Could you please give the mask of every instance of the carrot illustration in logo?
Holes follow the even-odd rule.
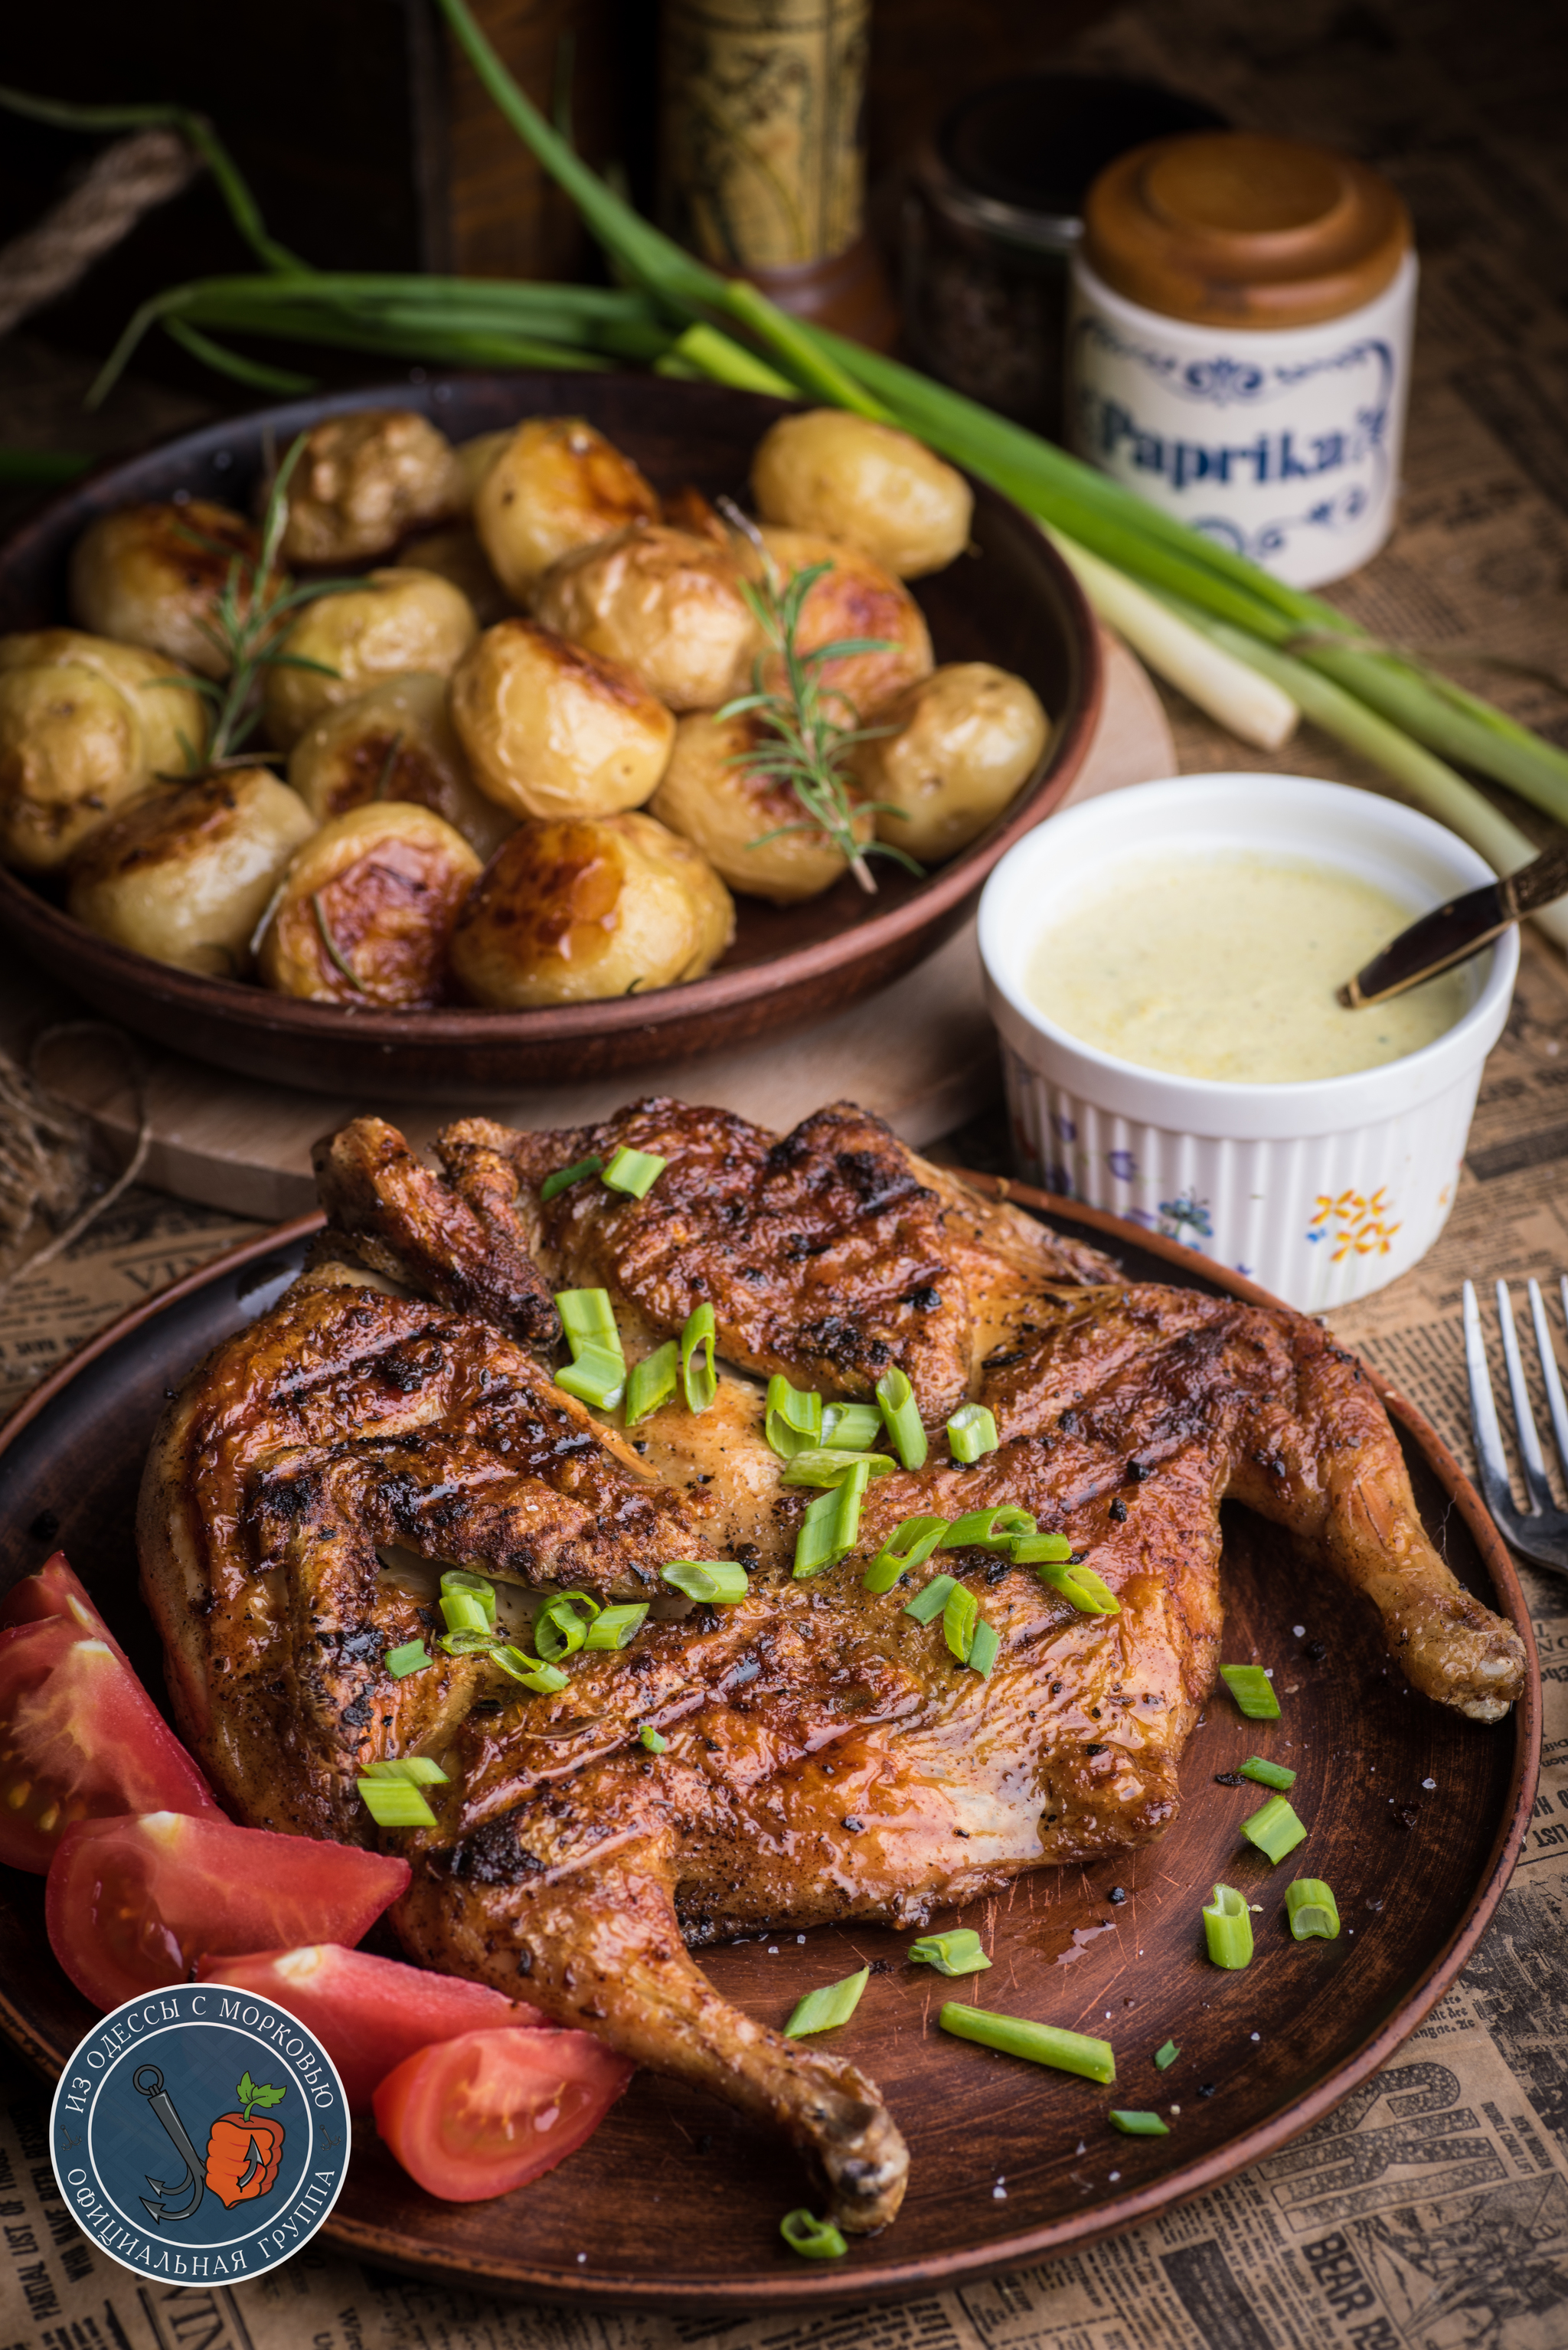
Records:
[[[254,2085],[247,2070],[237,2088],[239,2110],[222,2115],[213,2123],[206,2151],[204,2180],[227,2209],[268,2193],[277,2176],[285,2137],[284,2125],[265,2116],[254,2119],[254,2108],[275,2106],[286,2095],[286,2087]]]

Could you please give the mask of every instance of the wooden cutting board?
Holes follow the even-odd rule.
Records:
[[[782,1130],[827,1100],[849,1097],[886,1118],[907,1141],[920,1148],[989,1106],[1002,1084],[971,920],[913,973],[828,1022],[738,1051],[650,1068],[642,1083],[624,1073],[576,1087],[539,1088],[486,1112],[503,1122],[533,1127],[580,1124],[604,1116],[633,1093],[656,1090],[721,1106]],[[282,1221],[315,1205],[309,1146],[360,1112],[388,1109],[369,1090],[362,1100],[275,1088],[134,1041],[95,1022],[45,1040],[36,1072],[49,1087],[97,1120],[121,1153],[133,1147],[144,1102],[152,1133],[143,1180],[177,1196],[267,1222]],[[1103,636],[1106,685],[1100,728],[1067,804],[1178,771],[1174,743],[1162,705],[1145,671],[1118,640]],[[65,993],[8,959],[0,963],[0,1045],[23,1062],[42,1031],[82,1020],[82,1009]],[[390,1113],[416,1149],[472,1104],[398,1104]]]

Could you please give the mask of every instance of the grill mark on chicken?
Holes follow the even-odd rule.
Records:
[[[1105,1259],[1042,1243],[852,1111],[828,1111],[781,1141],[723,1114],[655,1101],[592,1130],[524,1137],[474,1120],[440,1139],[444,1162],[498,1188],[556,1279],[610,1286],[634,1354],[679,1325],[704,1283],[731,1361],[840,1392],[817,1325],[841,1319],[862,1376],[883,1333],[911,1371],[991,1404],[1002,1441],[971,1468],[941,1460],[872,1481],[857,1555],[808,1581],[790,1574],[795,1532],[812,1494],[786,1487],[761,1431],[761,1388],[726,1369],[710,1413],[667,1405],[627,1440],[564,1396],[524,1349],[449,1300],[387,1296],[343,1265],[325,1264],[194,1374],[161,1425],[142,1494],[141,1552],[182,1725],[239,1814],[259,1825],[375,1842],[353,1783],[365,1760],[414,1751],[440,1756],[451,1780],[430,1791],[436,1827],[385,1836],[415,1867],[395,1922],[412,1955],[531,2001],[780,2127],[822,2176],[839,2223],[863,2230],[892,2218],[903,2189],[904,2147],[873,2085],[830,2051],[786,2042],[719,2000],[691,1951],[732,1933],[866,1918],[910,1926],[1040,1866],[1090,1859],[1159,1835],[1177,1811],[1179,1755],[1218,1669],[1221,1500],[1243,1499],[1372,1602],[1412,1685],[1484,1721],[1499,1718],[1521,1684],[1516,1636],[1459,1586],[1422,1534],[1392,1430],[1357,1364],[1302,1317],[1177,1290],[1110,1284]],[[384,1650],[433,1630],[431,1608],[379,1560],[387,1544],[515,1580],[645,1596],[670,1555],[741,1555],[753,1580],[742,1603],[647,1622],[629,1650],[574,1658],[566,1690],[530,1696],[480,1659],[445,1658],[395,1683]],[[974,1588],[1001,1644],[989,1680],[957,1667],[939,1634],[903,1613],[910,1586],[867,1594],[864,1564],[903,1516],[1018,1503],[1086,1555],[1122,1603],[1116,1618],[1081,1616],[1028,1571],[977,1547],[939,1555],[912,1581],[945,1570]],[[670,1159],[645,1209],[587,1182],[540,1210],[542,1175],[618,1139]],[[426,1199],[395,1155],[375,1213],[387,1257],[408,1271],[431,1238]],[[350,1135],[334,1163],[370,1164]]]

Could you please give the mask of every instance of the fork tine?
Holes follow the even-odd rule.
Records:
[[[1540,1286],[1532,1278],[1529,1284],[1532,1315],[1550,1414],[1563,1474],[1568,1476],[1568,1411]],[[1568,1278],[1564,1279],[1565,1300],[1568,1304]]]
[[[1495,1285],[1504,1356],[1515,1420],[1524,1482],[1531,1511],[1536,1513],[1552,1510],[1552,1503],[1526,1384],[1507,1284],[1501,1281]]]
[[[1480,1484],[1490,1513],[1508,1533],[1519,1517],[1512,1495],[1487,1359],[1474,1284],[1466,1279],[1462,1294],[1466,1360],[1471,1403],[1472,1430]]]

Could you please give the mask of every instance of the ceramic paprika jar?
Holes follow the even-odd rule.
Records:
[[[1075,452],[1170,514],[1301,588],[1339,578],[1371,557],[1392,529],[1407,395],[1417,270],[1407,211],[1396,191],[1371,168],[1325,147],[1251,133],[1211,131],[1156,140],[1116,160],[1096,180],[1085,203],[1084,244],[1074,264],[1067,369],[1068,429]]]

